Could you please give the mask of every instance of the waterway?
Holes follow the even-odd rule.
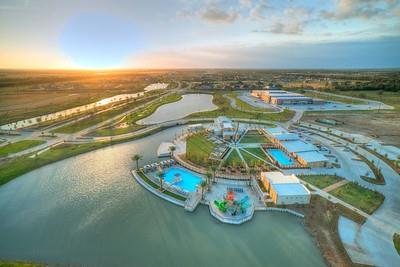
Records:
[[[41,168],[24,175],[0,187],[0,259],[22,260],[52,264],[79,266],[259,266],[326,266],[315,243],[303,227],[302,220],[286,214],[267,212],[257,212],[252,221],[239,226],[221,224],[214,220],[205,206],[200,207],[193,213],[185,212],[182,208],[166,202],[151,194],[135,182],[129,171],[136,164],[129,158],[136,153],[143,155],[142,165],[156,160],[156,150],[161,141],[172,141],[174,136],[182,132],[183,127],[175,127],[142,139],[101,149],[58,162]]]
[[[187,94],[183,95],[182,99],[176,102],[172,103],[166,104],[160,107],[151,115],[137,122],[139,124],[143,124],[145,125],[159,123],[183,118],[190,114],[197,112],[213,110],[217,109],[218,107],[212,103],[213,96],[208,94]]]

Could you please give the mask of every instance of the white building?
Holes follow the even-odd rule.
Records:
[[[237,131],[237,130],[234,126],[232,120],[224,116],[219,116],[214,120],[214,124],[212,127],[213,132],[218,135],[222,136],[224,140],[225,139],[228,140],[228,139],[232,139],[235,135]]]
[[[262,172],[260,178],[264,186],[268,192],[270,197],[276,205],[281,205],[304,204],[309,204],[311,196],[310,192],[299,180],[294,174],[290,175],[285,175],[280,172]]]

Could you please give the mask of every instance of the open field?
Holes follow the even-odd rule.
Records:
[[[343,179],[337,176],[329,175],[299,175],[299,178],[321,189],[325,188],[342,180],[344,180]]]
[[[343,131],[359,132],[361,134],[368,135],[389,144],[400,146],[400,92],[384,92],[380,95],[379,91],[345,91],[343,92],[334,92],[345,95],[358,97],[362,97],[383,102],[396,108],[393,110],[353,111],[340,111],[318,112],[305,112],[302,121],[318,124],[315,120],[319,118],[332,119],[345,123],[340,125],[336,125],[333,127]]]
[[[208,140],[207,141],[206,135],[202,133],[198,133],[187,138],[186,149],[186,159],[187,159],[197,165],[202,166],[207,166],[208,164],[208,159],[210,154],[213,150],[215,146],[215,144]]]
[[[111,71],[107,72],[89,71],[2,71],[0,77],[0,125],[16,121],[50,113],[94,102],[104,98],[120,94],[133,93],[141,91],[149,84],[161,81],[169,83],[172,82],[166,71],[157,71],[153,70],[143,71]]]
[[[233,93],[226,95],[228,96],[234,99],[235,99],[236,105],[240,110],[247,111],[263,112],[274,111],[273,109],[270,109],[258,107],[253,106],[244,101],[239,98],[237,93]]]
[[[317,98],[328,101],[339,102],[347,104],[363,104],[366,102],[359,100],[346,98],[344,97],[329,95],[322,94],[317,92],[305,91],[306,92],[302,93],[303,95],[314,98]]]
[[[380,207],[384,200],[384,196],[378,192],[365,188],[355,183],[351,182],[333,190],[329,192],[329,193],[338,198],[352,205],[353,206],[362,210],[369,214],[371,214]]]
[[[27,149],[33,147],[37,146],[46,142],[42,140],[22,140],[24,141],[20,141],[5,145],[0,147],[0,157],[3,157],[9,155],[7,154],[11,154],[19,152]]]
[[[217,110],[202,112],[195,113],[188,116],[188,118],[200,118],[198,117],[214,118],[220,116],[226,116],[232,118],[254,119],[263,120],[289,121],[294,115],[294,111],[288,110],[287,109],[280,113],[272,113],[268,114],[258,113],[253,113],[241,111],[234,109],[230,106],[229,100],[219,93],[214,94],[213,103],[219,107]]]

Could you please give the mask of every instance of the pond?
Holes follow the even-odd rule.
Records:
[[[150,116],[138,121],[137,123],[145,125],[150,124],[160,123],[168,121],[180,119],[185,117],[193,113],[212,110],[219,108],[212,103],[213,96],[208,94],[185,94],[181,100],[173,103],[166,104],[160,107]]]
[[[183,131],[183,127],[175,127],[142,139],[101,149],[58,162],[41,168],[24,175],[0,187],[0,259],[21,260],[54,264],[80,266],[261,266],[325,266],[324,260],[314,242],[304,228],[301,220],[287,214],[263,212],[256,213],[252,221],[240,226],[227,225],[216,222],[209,213],[208,208],[201,206],[194,213],[190,213],[151,194],[135,182],[130,173],[135,164],[130,158],[136,152],[144,156],[141,165],[156,161],[156,150],[161,141],[172,141],[174,136]]]

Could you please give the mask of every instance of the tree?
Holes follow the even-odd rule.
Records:
[[[165,176],[165,174],[163,171],[159,171],[157,174],[158,178],[159,176],[160,184],[160,191],[164,190],[163,189],[163,185]]]
[[[212,173],[208,171],[206,172],[207,184],[209,184],[212,176]]]
[[[253,167],[249,169],[250,180],[249,184],[250,183],[251,186],[251,179],[255,177],[257,173],[257,170]]]
[[[204,199],[204,195],[205,187],[207,186],[207,182],[203,180],[200,185],[201,187],[201,198]]]
[[[136,169],[139,169],[138,164],[139,164],[139,160],[140,160],[144,157],[140,156],[142,155],[136,154],[132,157],[132,160],[136,162]]]
[[[210,168],[213,174],[213,182],[217,181],[216,180],[216,173],[217,169],[218,169],[216,165],[212,165]]]
[[[176,147],[174,146],[170,146],[168,150],[169,150],[170,154],[170,158],[172,158],[174,154],[175,150],[176,152]]]

